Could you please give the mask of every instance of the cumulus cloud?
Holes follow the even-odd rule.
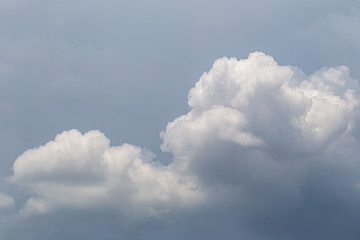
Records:
[[[21,211],[23,215],[45,213],[55,209],[68,208],[82,209],[97,208],[112,208],[130,216],[139,214],[146,215],[156,215],[166,210],[173,204],[183,205],[196,203],[201,200],[201,195],[192,179],[177,175],[174,171],[153,161],[154,155],[150,152],[129,144],[110,147],[110,142],[100,131],[89,131],[83,135],[77,130],[70,130],[57,135],[55,139],[42,146],[27,151],[17,158],[13,167],[14,174],[10,177],[10,181],[19,185],[33,196],[25,204]]]
[[[204,149],[206,144],[211,145],[226,142],[237,144],[236,149],[243,149],[248,152],[260,147],[261,151],[275,150],[279,152],[296,153],[307,153],[323,149],[333,142],[346,135],[351,135],[358,120],[358,114],[359,98],[357,94],[359,90],[358,83],[349,76],[349,69],[343,66],[332,68],[323,68],[308,77],[298,69],[288,66],[279,66],[273,58],[262,53],[256,52],[250,54],[248,59],[238,61],[234,58],[223,58],[216,61],[211,70],[203,75],[189,94],[189,104],[191,111],[186,115],[180,117],[168,124],[166,131],[162,133],[163,142],[162,149],[174,153],[175,157],[196,161],[191,155]]]
[[[14,205],[14,199],[10,196],[7,195],[0,192],[0,208],[6,208],[11,206]]]
[[[232,231],[239,229],[255,234],[256,238],[279,239],[291,237],[295,239],[315,239],[310,230],[317,221],[318,236],[340,236],[345,229],[350,235],[357,231],[350,223],[359,219],[358,214],[360,199],[358,170],[360,166],[359,133],[360,112],[359,83],[350,77],[350,70],[344,66],[321,69],[308,76],[296,67],[279,65],[272,57],[260,52],[253,52],[247,59],[223,58],[216,60],[209,72],[204,73],[189,94],[189,112],[170,122],[161,134],[163,151],[171,152],[174,160],[168,165],[161,165],[150,152],[132,145],[110,146],[110,141],[100,131],[92,131],[82,134],[76,130],[66,131],[56,136],[55,140],[37,148],[28,150],[16,159],[10,181],[19,185],[31,195],[21,210],[22,214],[46,213],[56,209],[114,209],[130,216],[146,215],[158,216],[170,209],[187,209],[203,202],[200,208],[227,218],[239,223]],[[199,210],[189,214],[184,219],[195,217],[207,222],[205,214]],[[347,226],[338,225],[339,220]]]
[[[180,171],[197,175],[210,200],[215,204],[228,203],[231,209],[237,209],[236,215],[253,231],[267,233],[272,231],[283,236],[290,233],[282,229],[285,222],[291,229],[297,229],[296,236],[303,236],[295,225],[301,220],[306,228],[315,218],[323,222],[318,226],[323,237],[327,234],[325,228],[331,228],[339,234],[340,228],[326,218],[335,218],[339,211],[348,211],[356,206],[360,198],[357,185],[360,180],[356,169],[360,167],[358,146],[359,146],[359,83],[350,77],[349,69],[344,66],[329,68],[323,68],[308,76],[296,67],[278,65],[272,57],[260,52],[253,52],[247,59],[223,58],[216,60],[210,71],[204,74],[189,93],[189,112],[169,123],[165,131],[161,133],[163,141],[162,149],[172,153]],[[323,215],[312,214],[320,205],[324,205]],[[343,221],[348,221],[343,218],[355,218],[352,214],[341,216]],[[329,198],[336,202],[328,205]],[[350,232],[356,231],[351,227]],[[277,218],[277,222],[270,221]]]

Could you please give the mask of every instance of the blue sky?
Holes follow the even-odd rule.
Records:
[[[162,1],[84,1],[0,0],[0,239],[138,239],[309,239],[358,239],[360,234],[357,228],[360,214],[359,142],[360,132],[359,107],[360,5],[359,1],[283,1],[279,0],[233,1]]]

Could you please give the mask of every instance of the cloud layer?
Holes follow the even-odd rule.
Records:
[[[247,59],[223,58],[216,60],[209,72],[205,73],[190,91],[188,100],[189,112],[170,122],[161,134],[163,151],[173,154],[173,160],[168,166],[158,163],[151,152],[129,144],[110,146],[110,141],[100,131],[92,131],[82,134],[77,130],[66,131],[56,136],[55,140],[37,148],[28,150],[16,159],[10,181],[21,186],[30,196],[20,211],[20,215],[44,214],[61,209],[110,209],[134,219],[145,219],[171,216],[171,211],[185,211],[183,218],[177,220],[193,224],[190,219],[200,219],[205,226],[211,221],[205,217],[209,214],[215,215],[216,228],[208,231],[226,231],[220,221],[229,221],[234,225],[233,232],[237,234],[246,232],[256,239],[315,239],[322,238],[335,239],[342,236],[355,236],[358,230],[350,223],[359,220],[360,199],[358,170],[360,166],[359,155],[360,90],[358,82],[351,78],[348,67],[323,68],[308,76],[296,67],[280,66],[272,57],[260,52],[253,52]],[[194,212],[186,212],[190,207]]]

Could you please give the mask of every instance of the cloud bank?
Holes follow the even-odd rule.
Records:
[[[216,60],[209,72],[205,73],[190,91],[188,100],[189,112],[170,122],[162,133],[162,150],[173,154],[173,161],[168,165],[161,164],[154,159],[154,155],[148,151],[132,145],[110,146],[110,142],[100,131],[92,131],[82,134],[77,130],[66,131],[56,136],[55,140],[37,148],[28,150],[15,160],[10,181],[17,184],[31,196],[20,210],[21,215],[45,214],[58,209],[113,209],[123,214],[137,218],[168,216],[168,211],[195,208],[182,219],[201,219],[205,225],[208,221],[206,214],[195,209],[202,208],[218,217],[216,231],[225,231],[222,223],[225,213],[229,213],[225,218],[232,219],[233,232],[246,231],[256,239],[311,239],[355,236],[358,231],[353,222],[359,220],[360,194],[359,160],[360,112],[359,83],[350,77],[350,70],[346,67],[323,68],[308,76],[296,67],[278,65],[272,57],[260,52],[253,52],[247,59],[223,58]]]
[[[110,142],[100,131],[89,131],[83,135],[77,130],[69,130],[57,135],[54,140],[38,148],[27,151],[16,159],[13,168],[14,174],[9,180],[19,185],[33,195],[25,204],[21,210],[21,214],[42,214],[60,208],[78,208],[82,209],[99,208],[110,208],[129,216],[135,217],[140,211],[142,216],[152,215],[156,216],[167,209],[173,204],[185,205],[189,203],[193,204],[201,200],[201,194],[196,188],[190,178],[183,177],[153,161],[153,153],[129,144],[118,146],[110,147]]]

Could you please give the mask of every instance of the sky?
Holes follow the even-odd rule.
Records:
[[[360,203],[360,57],[360,2],[356,0],[332,1],[238,0],[182,1],[146,0],[133,1],[97,0],[0,0],[0,240],[69,239],[173,239],[316,240],[359,239]]]

